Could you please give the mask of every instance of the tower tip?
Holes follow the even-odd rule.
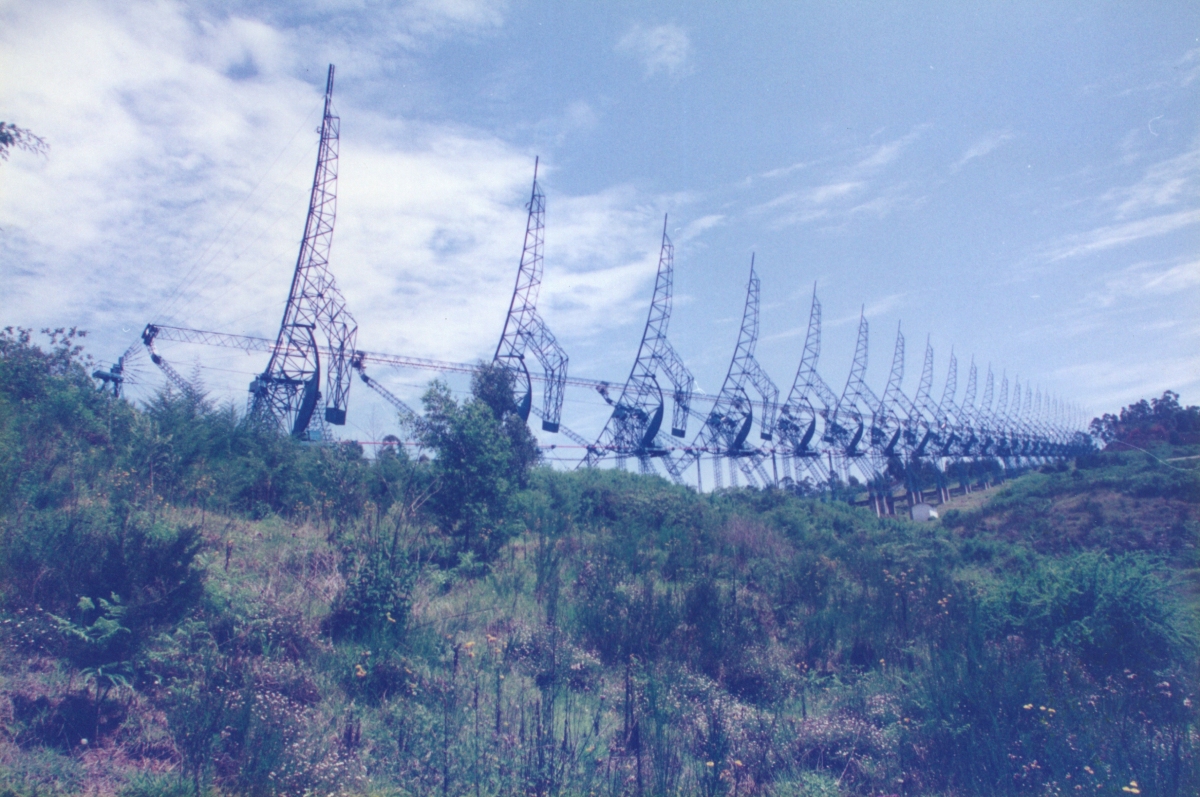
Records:
[[[327,80],[325,96],[325,115],[328,116],[330,111],[330,105],[334,83],[335,69],[334,64],[330,63],[328,67],[327,76]]]

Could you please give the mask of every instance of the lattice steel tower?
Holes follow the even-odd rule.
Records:
[[[537,182],[537,159],[535,169],[522,256],[512,299],[501,338],[493,361],[511,370],[524,391],[518,402],[519,415],[527,421],[532,407],[532,378],[524,359],[530,348],[543,368],[544,388],[543,405],[541,414],[543,431],[554,432],[559,430],[568,362],[568,357],[538,313],[536,304],[542,281],[545,216],[545,197]]]
[[[815,485],[823,485],[829,480],[829,473],[822,461],[823,452],[818,436],[818,416],[823,417],[828,427],[830,417],[836,410],[837,399],[816,370],[821,348],[821,306],[814,285],[809,322],[802,357],[791,389],[781,409],[777,429],[781,439],[785,477],[792,478],[793,465],[796,471],[794,478],[798,480],[804,478],[802,471],[807,472]],[[820,402],[824,409],[818,410],[813,403],[814,399]]]
[[[660,458],[672,477],[678,481],[680,474],[660,434],[666,407],[662,386],[658,379],[660,373],[669,381],[673,391],[671,435],[681,437],[685,436],[694,382],[693,377],[667,339],[667,331],[672,307],[674,247],[667,233],[667,220],[665,216],[660,256],[654,292],[644,332],[631,373],[616,402],[605,396],[614,410],[595,444],[589,447],[582,466],[592,467],[608,454],[614,454],[620,462],[628,456],[636,457],[643,472],[652,471],[651,459]]]
[[[318,334],[324,339],[330,357],[326,365],[324,421],[336,425],[344,425],[351,378],[350,367],[358,327],[350,313],[329,269],[329,256],[336,213],[336,188],[340,119],[332,112],[333,64],[328,69],[321,137],[304,234],[278,338],[265,371],[251,383],[251,416],[269,416],[294,436],[305,437],[322,394]]]
[[[754,260],[752,256],[745,308],[733,359],[715,403],[691,447],[682,459],[684,468],[705,453],[714,453],[720,458],[714,459],[713,472],[717,488],[721,487],[720,457],[731,461],[730,474],[736,486],[735,461],[753,484],[756,476],[768,485],[775,480],[768,476],[762,466],[765,456],[759,449],[746,445],[754,420],[754,404],[746,388],[751,385],[761,398],[762,415],[759,420],[760,438],[768,441],[772,440],[778,406],[779,391],[754,357],[759,328],[760,283],[754,268]]]

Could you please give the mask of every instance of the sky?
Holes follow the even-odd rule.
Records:
[[[958,359],[960,398],[970,360],[1077,405],[1089,417],[1171,389],[1200,404],[1200,10],[1196,3],[937,2],[587,3],[451,0],[254,3],[0,0],[0,119],[31,129],[50,143],[45,157],[15,151],[0,169],[0,325],[89,329],[89,351],[102,361],[116,360],[148,321],[274,338],[303,230],[328,63],[336,64],[335,108],[341,118],[338,206],[330,265],[358,323],[362,349],[463,362],[491,358],[500,335],[520,256],[534,157],[547,198],[545,277],[538,308],[570,356],[571,375],[623,382],[636,353],[653,286],[664,213],[676,247],[675,306],[668,335],[706,392],[718,391],[736,342],[752,253],[763,285],[758,359],[786,396],[800,360],[814,283],[825,309],[820,373],[838,391],[848,376],[860,312],[871,324],[868,384],[882,393],[898,323],[908,340],[905,392],[915,392],[925,340],[935,346],[938,396],[952,348]],[[159,348],[181,371],[197,374],[216,399],[240,402],[263,357],[165,343]],[[390,411],[355,385],[345,436],[376,440],[394,426]],[[599,395],[571,387],[562,420],[588,439],[597,435],[608,414]],[[382,369],[372,375],[415,404],[432,373]],[[162,383],[143,356],[129,395],[141,401]]]

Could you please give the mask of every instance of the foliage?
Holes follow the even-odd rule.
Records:
[[[416,574],[416,567],[409,557],[409,551],[401,547],[404,519],[394,510],[386,517],[387,523],[374,524],[368,521],[356,529],[355,539],[344,542],[341,568],[346,584],[333,603],[326,624],[334,641],[350,640],[372,644],[377,648],[394,647],[403,637],[408,625],[412,590]],[[390,525],[392,534],[386,534]]]
[[[480,367],[464,401],[436,382],[425,397],[424,457],[390,446],[369,459],[355,443],[306,447],[212,404],[201,391],[164,392],[137,408],[92,386],[77,332],[57,331],[43,349],[26,330],[0,334],[0,726],[0,786],[18,793],[228,794],[843,795],[1123,793],[1187,796],[1200,785],[1196,593],[1200,522],[1197,470],[1167,453],[1101,452],[1012,480],[975,509],[947,512],[941,524],[916,524],[780,490],[732,489],[704,495],[660,479],[611,470],[560,472],[541,467],[505,370]]]
[[[1174,445],[1200,443],[1200,406],[1182,406],[1179,402],[1179,394],[1168,390],[1159,398],[1144,399],[1123,408],[1118,415],[1107,413],[1091,421],[1090,430],[1093,435],[1107,443],[1123,443],[1130,446],[1145,447],[1155,442],[1164,442]]]
[[[541,455],[537,440],[530,431],[525,419],[520,417],[514,394],[516,390],[514,372],[510,369],[494,364],[479,363],[472,375],[471,392],[474,400],[480,401],[488,406],[509,444],[510,458],[508,470],[510,476],[520,488],[527,486],[527,475],[530,469],[539,463]]]
[[[1097,679],[1131,673],[1149,679],[1194,648],[1194,641],[1186,638],[1184,619],[1177,604],[1169,597],[1178,586],[1162,576],[1146,556],[1135,554],[1113,557],[1096,552],[1087,552],[1057,560],[1042,561],[1030,572],[1013,577],[989,595],[984,608],[993,637],[1018,635],[1028,643],[1042,648],[1072,651]]]
[[[421,442],[435,453],[432,469],[438,486],[430,502],[444,530],[455,540],[457,554],[471,553],[484,562],[493,558],[508,535],[506,514],[515,491],[524,483],[528,469],[537,459],[537,449],[527,428],[516,413],[511,377],[505,370],[495,366],[481,366],[472,377],[472,397],[460,405],[443,382],[434,382],[423,398],[425,413],[418,429]]]
[[[45,140],[31,131],[12,124],[0,121],[0,160],[8,161],[10,149],[14,148],[37,154],[45,154],[49,147]]]
[[[0,560],[0,575],[8,587],[4,599],[9,609],[33,605],[62,615],[75,608],[79,611],[79,627],[96,627],[111,611],[109,600],[120,595],[120,623],[129,632],[116,635],[101,645],[67,645],[68,656],[82,666],[102,664],[95,656],[129,659],[159,629],[177,622],[196,606],[202,593],[202,572],[194,564],[201,544],[197,527],[173,526],[138,515],[123,519],[97,507],[75,512],[46,510],[27,515],[23,523],[9,526]]]

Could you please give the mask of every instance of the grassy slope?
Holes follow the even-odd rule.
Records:
[[[803,502],[774,502],[750,493],[703,501],[666,486],[642,490],[636,477],[601,476],[591,492],[573,496],[569,518],[542,508],[527,532],[508,543],[487,576],[469,562],[458,571],[425,567],[415,583],[406,635],[334,645],[321,626],[344,583],[330,529],[273,518],[257,521],[180,511],[177,521],[202,523],[208,579],[203,620],[222,640],[221,668],[243,668],[275,721],[296,725],[287,741],[308,751],[304,766],[268,761],[296,786],[323,791],[370,788],[407,793],[467,793],[513,793],[570,784],[570,794],[647,792],[819,794],[843,791],[924,793],[921,768],[915,683],[933,672],[922,665],[956,584],[995,584],[1038,559],[1085,549],[1150,552],[1171,565],[1197,595],[1198,508],[1194,477],[1128,458],[1091,469],[1027,475],[993,492],[978,509],[948,513],[938,526],[876,520],[865,511]],[[46,656],[31,656],[37,642],[5,647],[0,718],[10,730],[0,745],[5,780],[22,787],[95,793],[169,793],[182,760],[160,703],[164,693],[149,682],[116,695],[100,743],[31,744],[38,718],[14,705],[44,699],[43,714],[79,693],[81,676]],[[706,614],[690,610],[702,581],[715,590],[726,641],[705,635]],[[601,630],[622,641],[606,652],[596,646],[597,611],[613,622]],[[404,543],[419,550],[425,530],[403,526]],[[1107,793],[1124,773],[1113,772],[1092,793]],[[675,624],[659,630],[654,622],[669,615]],[[924,722],[941,722],[929,708]]]
[[[1000,542],[1046,555],[1058,555],[1080,550],[1101,550],[1112,553],[1142,552],[1161,558],[1171,568],[1196,611],[1200,614],[1200,492],[1197,487],[1200,463],[1192,453],[1195,447],[1164,447],[1154,453],[1103,454],[1086,467],[1046,473],[1031,473],[993,490],[956,499],[943,514],[940,524],[961,539]]]

